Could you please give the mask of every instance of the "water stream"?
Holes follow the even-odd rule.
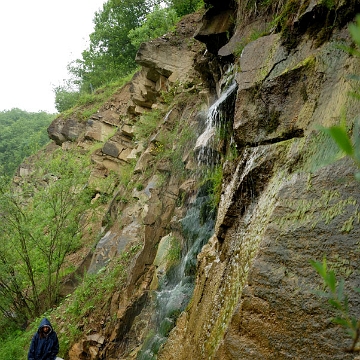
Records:
[[[234,80],[223,92],[217,101],[209,108],[206,120],[204,132],[198,137],[194,150],[197,155],[198,165],[204,164],[210,166],[219,160],[219,154],[216,146],[218,142],[224,135],[222,132],[226,131],[227,125],[229,124],[229,120],[233,120],[234,110],[234,102],[238,85]]]
[[[154,293],[155,305],[153,324],[153,330],[149,334],[137,358],[139,360],[155,360],[160,346],[165,342],[170,331],[175,325],[176,319],[189,303],[195,286],[195,279],[197,255],[213,234],[215,222],[215,211],[209,211],[209,192],[205,184],[199,191],[193,204],[188,209],[184,218],[180,220],[182,233],[184,240],[182,247],[181,261],[163,276],[159,283],[159,289]],[[216,102],[210,107],[204,132],[198,139],[197,144],[199,148],[198,161],[210,166],[214,163],[215,145],[210,143],[216,140],[215,136],[208,136],[213,133],[227,121],[232,118],[237,85],[233,83],[227,88]]]
[[[186,307],[192,295],[194,288],[196,265],[196,258],[201,249],[211,236],[213,232],[215,220],[215,216],[210,216],[203,222],[201,213],[204,205],[205,207],[209,200],[206,189],[203,189],[198,195],[194,204],[187,212],[184,218],[180,220],[185,241],[181,256],[181,260],[179,264],[171,269],[161,280],[159,288],[155,293],[156,303],[155,319],[153,320],[155,333],[145,341],[143,348],[138,357],[139,360],[145,360],[156,359],[156,355],[160,347],[166,340],[170,330],[175,326],[175,322],[178,316]]]

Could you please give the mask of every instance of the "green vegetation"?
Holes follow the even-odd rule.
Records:
[[[0,175],[13,176],[17,168],[25,158],[33,154],[49,141],[48,135],[46,130],[55,116],[45,112],[31,113],[15,108],[10,111],[0,111],[0,126],[1,130],[0,137]]]
[[[57,302],[65,257],[79,247],[82,230],[87,222],[83,215],[90,209],[91,194],[88,189],[83,188],[88,176],[84,159],[76,158],[72,152],[63,153],[59,151],[48,157],[46,162],[38,160],[37,166],[33,168],[30,176],[31,181],[16,191],[9,183],[2,181],[0,188],[0,206],[2,229],[0,236],[0,294],[0,307],[1,315],[9,320],[21,324],[28,319],[38,316]]]
[[[100,11],[96,12],[93,20],[94,24],[94,31],[90,34],[89,47],[82,52],[82,58],[75,60],[68,65],[68,70],[71,78],[60,85],[54,87],[56,108],[60,113],[82,103],[84,96],[88,104],[90,100],[85,94],[92,94],[98,89],[110,83],[116,82],[120,79],[126,77],[136,69],[135,56],[141,43],[160,36],[172,30],[174,26],[181,16],[191,13],[203,5],[202,0],[170,0],[165,2],[167,7],[163,7],[164,3],[158,0],[107,0]]]
[[[178,262],[181,258],[181,244],[180,240],[173,236],[172,236],[170,240],[170,248],[167,255],[167,259],[169,262],[174,263]]]
[[[106,101],[125,84],[129,81],[138,69],[135,69],[124,77],[108,83],[102,86],[93,92],[92,93],[75,91],[71,90],[70,85],[54,87],[56,109],[65,117],[75,116],[77,118],[81,120],[85,120],[91,115],[97,112],[104,103]]]
[[[180,122],[177,122],[171,131],[164,131],[160,134],[158,138],[159,141],[156,147],[156,152],[157,160],[160,161],[167,162],[169,165],[169,172],[176,174],[180,178],[184,178],[187,172],[185,168],[184,162],[184,158],[186,155],[194,145],[195,140],[195,134],[187,125]]]
[[[345,285],[344,278],[337,279],[334,269],[328,269],[326,258],[324,257],[322,262],[310,260],[311,264],[324,281],[325,291],[319,292],[319,295],[327,298],[330,305],[337,315],[331,320],[345,329],[352,340],[352,344],[350,348],[345,350],[349,352],[356,352],[360,351],[358,344],[360,337],[360,320],[351,314],[351,310],[349,306],[349,298],[344,289]],[[336,144],[342,155],[351,158],[359,170],[360,168],[360,151],[359,120],[355,118],[353,132],[353,136],[349,135],[349,132],[346,126],[346,119],[344,116],[340,124],[327,128],[321,128],[322,132],[328,135]],[[360,47],[360,14],[356,19],[356,24],[351,24],[349,29],[353,39],[357,46]],[[356,209],[356,214],[350,217],[344,224],[341,230],[348,233],[352,229],[354,218],[360,219]],[[351,49],[349,53],[360,57],[358,50]],[[360,182],[360,172],[355,172],[355,178]],[[345,264],[347,259],[341,259],[341,265]],[[360,289],[355,287],[354,291],[360,294]],[[356,92],[349,95],[359,98]],[[358,76],[353,78],[359,80]],[[348,271],[347,275],[351,275]]]
[[[236,57],[240,57],[243,50],[246,45],[253,41],[254,41],[263,36],[266,35],[266,32],[256,31],[258,30],[254,30],[246,37],[241,39],[241,40],[237,45],[236,49],[234,50],[234,54]]]
[[[141,139],[145,139],[149,138],[150,134],[151,136],[155,130],[160,122],[162,118],[162,114],[160,110],[152,110],[148,112],[146,112],[141,115],[135,125],[135,133],[136,139],[140,140]]]
[[[135,59],[137,48],[129,41],[128,37],[129,31],[142,25],[146,15],[154,5],[154,1],[134,0],[127,0],[123,1],[113,0],[109,0],[103,4],[102,10],[96,12],[93,20],[94,24],[94,31],[90,36],[89,48],[82,52],[82,59],[78,59],[71,63],[68,68],[70,73],[74,76],[74,83],[78,85],[81,91],[90,92],[109,82],[113,81],[126,75],[136,68]]]
[[[318,292],[320,296],[327,298],[330,305],[337,315],[331,319],[333,322],[343,327],[352,339],[352,345],[347,351],[351,352],[360,351],[357,346],[360,336],[360,320],[351,314],[348,301],[348,296],[344,290],[344,277],[337,280],[334,269],[328,269],[325,257],[322,263],[313,260],[309,261],[318,274],[322,277],[326,291]],[[340,125],[336,125],[329,128],[322,128],[323,132],[333,139],[337,146],[345,156],[352,158],[358,169],[360,169],[359,126],[358,120],[355,124],[354,135],[353,139],[349,136],[344,121]],[[349,232],[352,228],[354,220],[359,218],[357,207],[355,212],[343,225],[340,231]],[[360,172],[356,172],[354,177],[360,182]],[[349,199],[353,205],[356,205],[355,200]],[[337,207],[342,206],[341,202],[337,202]],[[353,289],[358,293],[360,293],[360,289]]]
[[[200,9],[204,6],[204,4],[203,0],[169,0],[169,6],[175,9],[176,12],[179,17],[192,13]]]
[[[59,355],[64,357],[69,350],[71,345],[81,336],[82,332],[81,327],[85,326],[92,319],[88,316],[91,311],[93,318],[104,310],[104,299],[109,299],[115,289],[120,290],[124,285],[126,281],[127,271],[127,267],[141,246],[138,244],[133,244],[128,250],[123,252],[108,268],[104,269],[96,274],[86,276],[80,286],[59,305],[56,309],[50,310],[43,315],[55,322],[60,323],[60,318],[65,327],[63,332],[61,328],[55,327],[57,332],[61,346]],[[0,349],[0,359],[17,360],[26,357],[28,347],[32,336],[36,330],[40,319],[37,317],[25,333],[19,330],[14,330],[8,323],[0,322],[1,328],[9,330],[0,333],[0,338],[2,342]]]
[[[336,310],[337,315],[331,320],[336,324],[338,324],[344,328],[352,339],[352,346],[346,351],[353,352],[358,351],[357,347],[356,347],[360,337],[360,320],[350,314],[350,311],[348,299],[348,295],[344,291],[344,279],[337,280],[334,270],[328,269],[325,256],[322,262],[311,261],[311,264],[321,277],[327,290],[328,291],[317,291],[318,294],[328,299],[328,302],[332,308]],[[354,290],[358,293],[360,293],[360,287]]]
[[[130,29],[128,36],[133,46],[139,48],[142,43],[158,37],[166,33],[175,29],[175,25],[179,19],[175,10],[171,8],[160,8],[158,5],[153,12],[149,13],[146,17],[146,21],[140,26],[134,29]]]
[[[86,235],[91,234],[91,238],[98,236],[93,225],[109,203],[116,190],[118,195],[114,197],[113,202],[125,203],[132,200],[131,189],[143,190],[147,174],[133,176],[134,163],[121,166],[120,173],[110,171],[106,178],[89,181],[91,166],[88,161],[90,157],[83,148],[82,153],[58,148],[51,154],[38,153],[28,164],[30,169],[27,177],[22,177],[20,186],[14,188],[4,180],[0,187],[0,209],[2,228],[0,240],[0,338],[2,342],[0,357],[9,360],[25,358],[27,347],[41,317],[45,315],[55,322],[61,345],[60,356],[64,357],[70,347],[89,326],[90,321],[104,313],[104,307],[109,307],[114,290],[120,291],[125,284],[128,271],[127,266],[141,246],[135,244],[98,273],[93,275],[87,274],[77,289],[64,300],[60,295],[61,280],[75,269],[65,259],[85,245]],[[132,75],[136,68],[134,57],[140,43],[170,31],[178,18],[204,5],[200,0],[170,0],[164,9],[159,8],[156,1],[130,0],[108,0],[94,18],[95,30],[91,35],[89,48],[82,53],[82,57],[68,66],[72,79],[54,88],[56,107],[64,118],[72,116],[78,119],[86,119],[100,108]],[[177,118],[172,124],[161,124],[161,142],[154,142],[156,151],[152,154],[157,161],[166,160],[171,164],[171,171],[181,170],[180,175],[185,174],[184,158],[194,144],[196,134]],[[136,125],[136,140],[143,141],[152,134],[166,114],[158,110],[153,110],[142,115]],[[169,256],[171,261],[177,261],[180,255],[181,247],[178,240],[173,239]],[[169,105],[182,88],[177,84],[169,94],[164,94],[164,104]],[[158,171],[159,182],[164,182],[168,175]],[[112,222],[112,214],[109,209],[104,221]],[[18,330],[27,325],[27,331]],[[164,16],[168,21],[164,25]],[[185,106],[186,100],[180,105]],[[110,322],[115,319],[105,319]]]
[[[218,206],[220,201],[222,188],[223,172],[222,166],[221,164],[214,167],[207,172],[206,177],[206,181],[210,181],[210,189],[211,205],[212,209],[217,209]]]
[[[61,342],[67,345],[71,345],[81,334],[80,328],[88,324],[92,320],[89,316],[90,312],[94,316],[103,313],[104,299],[108,300],[116,289],[119,290],[126,284],[127,274],[127,267],[132,259],[141,248],[141,244],[133,244],[130,248],[123,252],[108,267],[101,269],[97,274],[88,274],[84,279],[81,285],[77,288],[73,294],[69,295],[53,314],[60,317],[66,323],[74,324],[72,327],[67,328],[67,331],[59,336]],[[65,354],[69,349],[63,348],[62,350]]]

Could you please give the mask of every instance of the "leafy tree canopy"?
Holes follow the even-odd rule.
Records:
[[[9,110],[0,112],[0,126],[1,130],[0,135],[0,175],[12,176],[25,157],[28,157],[49,141],[48,135],[46,129],[54,118],[56,116],[45,112],[31,113],[16,108]]]
[[[204,6],[204,4],[203,0],[169,0],[168,3],[169,7],[173,8],[176,12],[179,17],[181,17],[187,14],[193,13],[199,9]]]
[[[68,65],[68,71],[72,79],[65,84],[54,88],[56,108],[61,112],[74,106],[79,98],[75,92],[92,92],[97,88],[126,76],[136,68],[135,55],[141,43],[160,36],[171,30],[181,16],[195,11],[203,5],[203,0],[108,0],[100,11],[96,12],[93,20],[94,24],[94,31],[90,34],[89,45],[82,53],[81,59],[76,59]]]
[[[156,6],[153,12],[149,13],[146,17],[146,21],[140,26],[134,29],[130,30],[128,36],[131,42],[131,44],[137,48],[139,48],[142,42],[145,42],[160,36],[173,29],[176,23],[179,19],[175,10],[171,8],[161,8],[158,6]]]
[[[78,59],[71,63],[68,68],[70,73],[75,76],[77,83],[82,91],[90,91],[106,83],[126,75],[133,70],[136,66],[134,61],[137,49],[128,39],[128,35],[129,31],[141,25],[145,19],[146,15],[153,6],[153,1],[149,0],[110,0],[104,4],[102,10],[95,13],[94,22],[94,31],[90,36],[90,41],[89,48],[83,51],[82,55],[82,59]]]
[[[89,159],[81,157],[70,151],[64,152],[60,149],[43,157],[33,166],[31,176],[32,182],[27,183],[15,192],[11,184],[0,181],[0,215],[2,226],[2,230],[0,234],[0,312],[3,317],[16,322],[20,322],[38,316],[58,301],[60,280],[62,276],[61,270],[65,260],[66,255],[75,250],[80,244],[83,229],[90,220],[91,199],[92,193],[86,185],[89,174],[88,167]]]

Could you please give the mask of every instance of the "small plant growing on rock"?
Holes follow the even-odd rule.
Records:
[[[359,342],[360,336],[360,320],[350,313],[348,296],[344,291],[344,278],[337,279],[334,270],[328,269],[325,257],[322,262],[323,263],[312,260],[310,262],[312,266],[318,273],[324,281],[325,291],[318,293],[323,297],[327,298],[330,305],[336,312],[336,316],[331,320],[335,323],[343,327],[352,339],[352,345],[345,351],[352,352],[360,352]],[[332,138],[344,155],[350,157],[354,162],[358,169],[360,169],[360,150],[359,121],[354,121],[353,138],[349,135],[345,124],[347,119],[343,118],[340,124],[326,128],[322,127],[321,130]],[[357,46],[360,47],[360,14],[356,19],[356,23],[350,25],[349,29],[353,39]],[[360,52],[356,49],[343,48],[344,50],[353,55],[360,57]],[[355,175],[356,180],[360,182],[360,170]],[[351,93],[350,95],[360,99],[359,93]],[[355,288],[354,291],[360,294],[360,288]],[[359,76],[353,76],[354,80],[359,80]]]
[[[331,319],[333,323],[338,324],[344,328],[350,336],[352,340],[352,346],[346,351],[353,352],[360,351],[357,345],[360,335],[360,320],[350,314],[348,299],[348,297],[344,292],[344,279],[337,280],[335,273],[333,270],[328,269],[326,259],[325,257],[322,262],[319,262],[311,260],[311,264],[322,278],[327,291],[318,292],[319,295],[328,299],[328,303],[336,310],[337,316]],[[358,288],[354,290],[360,294],[360,289]]]

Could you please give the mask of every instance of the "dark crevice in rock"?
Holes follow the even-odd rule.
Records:
[[[208,5],[208,9],[205,13],[202,19],[202,25],[194,36],[195,39],[206,44],[208,51],[213,54],[217,54],[220,48],[222,48],[229,40],[234,33],[235,25],[234,16],[237,6],[236,2],[230,1],[217,1],[206,4]]]
[[[275,68],[280,64],[286,61],[287,60],[287,56],[286,58],[284,58],[280,60],[273,64],[270,70],[268,71],[266,76],[265,77],[262,81],[263,84],[270,76]]]
[[[278,137],[271,139],[266,139],[262,141],[258,142],[250,143],[246,143],[246,146],[253,147],[255,147],[263,145],[269,145],[277,143],[295,138],[299,138],[304,137],[304,130],[302,129],[296,129],[292,131],[284,134]]]

